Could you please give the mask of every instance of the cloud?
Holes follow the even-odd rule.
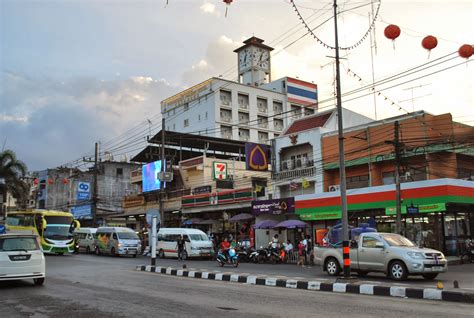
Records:
[[[147,118],[159,116],[161,100],[175,93],[178,89],[162,79],[156,79],[149,76],[137,76],[126,79],[102,80],[90,77],[78,77],[67,79],[34,78],[14,73],[3,73],[3,88],[0,96],[3,108],[0,117],[0,135],[6,139],[6,148],[14,150],[21,159],[27,163],[31,171],[63,164],[80,157],[91,150],[95,141],[114,139],[128,129]],[[140,138],[136,137],[133,141],[138,142]]]
[[[220,12],[216,10],[216,6],[214,4],[207,2],[204,3],[204,4],[200,6],[200,10],[203,12],[207,14],[216,15],[214,16],[220,17],[221,15],[221,13]]]

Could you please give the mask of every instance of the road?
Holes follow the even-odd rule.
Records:
[[[74,256],[47,256],[47,278],[44,287],[35,287],[29,281],[15,282],[1,282],[0,287],[0,305],[2,317],[144,317],[219,317],[230,314],[244,315],[250,317],[381,317],[405,317],[409,316],[426,317],[472,317],[473,305],[445,302],[319,292],[268,287],[167,276],[151,273],[134,271],[134,267],[147,259],[118,258],[89,255],[78,255]]]

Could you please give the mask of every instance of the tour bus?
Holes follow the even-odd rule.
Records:
[[[79,221],[75,220],[72,214],[68,212],[45,210],[28,210],[24,211],[14,211],[6,213],[6,224],[7,232],[30,234],[36,234],[38,238],[44,253],[57,254],[61,255],[65,253],[73,253],[75,248],[74,244],[73,231],[80,227]]]

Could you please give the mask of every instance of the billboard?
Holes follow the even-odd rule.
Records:
[[[75,206],[74,205],[71,209],[71,212],[73,215],[75,219],[80,219],[91,218],[92,216],[92,208],[90,204],[87,205]]]
[[[90,183],[88,182],[78,182],[77,189],[77,199],[78,201],[85,200],[89,200],[90,198]]]
[[[277,215],[290,213],[290,214],[295,212],[295,202],[293,197],[287,198],[268,200],[252,201],[252,214],[257,215],[268,214]]]
[[[161,160],[152,162],[142,166],[142,192],[148,192],[162,189],[161,188],[161,182],[158,178],[161,171]],[[164,182],[164,188],[166,185]]]
[[[268,149],[266,145],[262,144],[250,143],[245,143],[246,165],[246,169],[256,171],[267,171],[269,162]]]

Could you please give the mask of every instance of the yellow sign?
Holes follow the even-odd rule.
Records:
[[[179,106],[189,102],[199,97],[199,94],[208,88],[212,81],[211,79],[210,79],[189,88],[173,96],[166,99],[161,102],[164,113],[172,108]]]

